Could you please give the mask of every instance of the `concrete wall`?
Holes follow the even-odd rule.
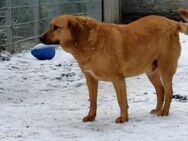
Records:
[[[179,15],[177,11],[179,7],[183,7],[188,8],[188,0],[121,0],[122,4],[122,21],[125,23],[129,23],[129,22],[137,19],[144,16],[153,14],[157,15],[161,15],[164,16],[178,20],[180,19]]]

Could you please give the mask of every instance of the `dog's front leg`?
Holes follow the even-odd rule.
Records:
[[[85,73],[85,77],[86,77],[87,84],[89,91],[90,107],[89,112],[87,116],[83,118],[83,122],[85,122],[94,121],[96,116],[97,106],[97,95],[98,85],[98,81],[93,78],[89,73]]]
[[[126,86],[124,78],[123,77],[118,79],[117,79],[113,81],[113,83],[116,93],[118,101],[120,108],[120,118],[119,116],[116,120],[116,123],[123,123],[128,121],[128,104],[126,92]]]

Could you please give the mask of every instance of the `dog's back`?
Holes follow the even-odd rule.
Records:
[[[136,75],[143,73],[146,73],[149,79],[155,88],[157,95],[157,103],[156,108],[151,111],[152,114],[156,114],[159,116],[168,116],[173,93],[172,82],[177,66],[177,64],[181,49],[179,41],[179,31],[188,34],[188,26],[183,23],[181,23],[159,16],[148,16],[127,25],[121,25],[102,23],[87,18],[72,16],[61,16],[51,22],[51,29],[40,38],[44,43],[52,44],[57,42],[61,44],[62,48],[71,53],[72,53],[78,62],[86,78],[89,90],[90,102],[90,110],[87,116],[82,120],[86,122],[95,120],[97,107],[97,88],[99,80],[112,81],[115,88],[120,108],[120,115],[116,120],[117,123],[122,123],[128,121],[128,105],[126,93],[126,83],[123,78]],[[184,19],[188,21],[188,11],[181,8],[180,13]]]

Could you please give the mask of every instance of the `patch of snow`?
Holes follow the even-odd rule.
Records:
[[[54,47],[55,49],[56,45],[48,45],[41,43],[37,44],[31,49],[42,49],[52,47]],[[58,47],[58,46],[57,45],[57,47]]]
[[[9,61],[9,60],[11,56],[11,54],[9,52],[5,51],[1,51],[0,54],[0,61]]]
[[[116,117],[119,116],[119,108],[113,87],[111,83],[107,83],[101,82],[99,86],[98,107],[98,114],[95,122],[89,123],[83,123],[82,118],[87,114],[89,105],[88,96],[88,92],[84,77],[80,70],[79,66],[72,56],[61,49],[57,49],[54,60],[40,61],[36,59],[27,51],[12,56],[9,61],[0,61],[0,141],[56,141],[105,141],[109,140],[118,141],[130,140],[139,141],[149,141],[156,140],[165,141],[169,140],[174,141],[179,140],[184,141],[188,141],[188,104],[187,100],[173,99],[171,107],[170,115],[166,117],[159,117],[149,114],[150,110],[154,108],[156,104],[156,99],[155,90],[145,75],[138,76],[127,79],[127,83],[129,107],[129,122],[122,124],[115,124]],[[182,49],[181,58],[180,56],[177,72],[174,78],[174,95],[178,95],[184,97],[188,96],[188,35],[180,34]]]

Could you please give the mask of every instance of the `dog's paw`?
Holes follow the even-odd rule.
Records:
[[[95,120],[95,116],[87,116],[83,118],[83,122],[91,122]]]
[[[164,110],[160,110],[157,114],[157,116],[168,116],[169,114],[169,112]]]
[[[116,119],[116,123],[121,123],[128,122],[128,118],[124,118],[121,116]]]
[[[152,109],[150,112],[150,114],[156,114],[161,110],[156,109]]]

